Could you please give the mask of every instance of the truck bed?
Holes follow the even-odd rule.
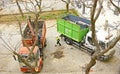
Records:
[[[31,33],[29,36],[27,33],[30,32],[29,26],[27,25],[23,33],[23,35],[25,39],[28,38],[28,39],[32,37]],[[39,33],[42,33],[42,30],[39,29],[42,29],[43,28],[44,22],[45,21],[39,21],[38,24],[38,32],[40,30],[41,32]],[[34,30],[34,34],[35,32],[35,27],[34,22],[31,22],[31,25]]]
[[[35,40],[36,40],[36,36],[35,32],[36,30],[35,29],[35,25],[33,21],[32,22],[28,21],[26,26],[23,32],[23,38],[25,39],[22,39],[23,45],[24,47],[26,43],[27,45],[32,46]],[[39,39],[40,43],[42,46],[43,48],[45,44],[45,42],[46,30],[46,26],[45,21],[38,21],[38,34],[36,35],[39,35]],[[29,24],[29,25],[28,26],[28,24]]]
[[[84,38],[89,30],[89,27],[88,27],[90,24],[90,20],[88,20],[84,18],[79,17],[72,15],[68,15],[62,18],[57,20],[57,31],[63,35],[77,42],[81,42]]]
[[[88,20],[84,18],[79,17],[72,15],[68,15],[62,18],[62,19],[70,21],[80,26],[81,28],[82,29],[83,29],[90,25],[90,20]]]

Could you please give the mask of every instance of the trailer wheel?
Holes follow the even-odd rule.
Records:
[[[80,41],[79,45],[79,49],[82,45],[82,44]]]
[[[65,42],[69,45],[72,45],[72,40],[68,38],[65,38]]]

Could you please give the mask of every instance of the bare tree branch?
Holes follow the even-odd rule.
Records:
[[[14,50],[4,39],[0,36],[0,38],[5,44],[11,51],[15,51]]]
[[[94,17],[96,9],[97,3],[98,0],[94,0],[94,2],[91,13],[91,21],[94,23],[95,22]]]
[[[64,0],[60,0],[62,1],[66,3],[68,2]]]
[[[22,0],[22,2],[26,10],[31,13],[35,14],[35,10],[34,7],[35,9],[35,4],[30,0],[30,2],[26,2]],[[33,5],[30,6],[32,6],[32,10],[28,5],[28,3]]]
[[[120,14],[120,7],[118,7],[118,6],[114,4],[112,0],[110,0],[111,4],[116,8],[117,8],[117,9]]]
[[[22,32],[21,23],[15,15],[13,15],[16,19],[19,25],[20,31],[20,32],[22,39],[25,44],[25,45],[30,52],[30,49],[27,45],[23,36]]]
[[[91,16],[91,25],[92,35],[93,41],[96,47],[96,51],[92,56],[90,61],[88,65],[87,63],[87,66],[85,70],[85,74],[89,74],[89,72],[92,66],[93,66],[97,63],[96,62],[97,57],[99,57],[103,55],[115,46],[118,41],[120,40],[120,36],[115,39],[116,40],[109,45],[111,46],[109,46],[105,49],[101,51],[100,52],[100,47],[97,40],[95,30],[95,23],[100,14],[100,13],[102,9],[102,3],[104,2],[99,0],[99,6],[100,6],[98,11],[97,14],[95,10],[96,10],[97,2],[97,0],[94,0],[93,9],[92,7]],[[95,12],[96,14],[96,15],[95,17]]]
[[[97,51],[100,51],[100,49],[96,36],[95,29],[95,25],[96,19],[94,18],[95,16],[95,11],[97,6],[97,1],[99,0],[94,0],[94,2],[91,14],[91,26],[92,30],[91,28],[92,32],[92,35],[93,41],[96,46]],[[97,16],[99,16],[99,14],[96,15]],[[100,13],[100,12],[99,11],[99,13]]]
[[[103,0],[101,1],[99,1],[99,5],[100,5],[97,13],[94,20],[96,21],[99,16],[101,11],[103,7],[102,4],[103,4]]]
[[[22,16],[23,18],[24,16],[24,15],[20,6],[18,0],[16,0],[16,3],[20,12]]]
[[[104,50],[100,53],[99,52],[98,56],[102,56],[103,54],[107,52],[114,47],[119,40],[120,40],[120,36],[118,36],[115,40],[115,41],[111,43],[111,44],[108,48]]]
[[[5,47],[7,46],[8,48],[7,49],[15,55],[19,56],[17,57],[21,59],[21,61],[31,69],[32,73],[34,73],[32,69],[32,66],[26,61],[28,60],[23,59],[19,54],[15,52],[13,48],[11,48],[5,40],[1,37],[0,37],[3,42],[4,42],[6,46]]]
[[[32,73],[32,74],[36,74],[35,73],[32,68],[32,66],[26,61],[28,60],[23,59],[22,56],[21,56],[17,53],[14,51],[13,50],[13,54],[17,55],[19,57],[17,58],[21,58],[20,59],[25,65],[29,67]]]
[[[36,0],[35,1],[39,9],[39,12],[41,12],[41,4],[42,0],[39,0],[39,2]]]

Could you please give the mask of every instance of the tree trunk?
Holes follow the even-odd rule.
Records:
[[[94,66],[96,63],[96,55],[93,55],[91,58],[90,63],[89,61],[89,65],[88,63],[87,66],[85,70],[85,74],[89,74],[89,72],[92,66]]]
[[[41,9],[42,0],[39,0],[39,4],[40,2],[39,7],[39,12],[43,11]]]
[[[82,14],[85,14],[85,4],[83,2],[83,7]]]
[[[100,10],[102,9],[97,10],[99,11],[95,17],[95,15],[97,3],[97,0],[94,0],[94,2],[91,13],[91,23],[92,37],[94,39],[92,39],[96,47],[97,48],[95,53],[93,54],[89,63],[89,65],[88,63],[85,70],[85,74],[89,74],[89,72],[92,66],[94,66],[96,63],[97,54],[100,50],[100,48],[98,42],[96,38],[95,25],[95,23],[100,13]]]
[[[66,3],[66,11],[69,12],[69,3]]]
[[[65,4],[66,2],[66,11],[69,12],[69,8],[70,0],[65,1],[67,0],[60,0],[63,1]]]

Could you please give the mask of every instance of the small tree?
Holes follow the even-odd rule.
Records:
[[[1,36],[0,38],[5,44],[5,46],[6,44],[9,49],[7,50],[9,50],[20,59],[22,63],[23,63],[30,68],[32,74],[37,74],[35,70],[34,72],[32,69],[32,65],[27,61],[30,57],[35,57],[36,66],[35,64],[36,67],[37,63],[37,59],[36,61],[37,57],[37,56],[34,55],[33,51],[35,47],[37,42],[38,42],[38,26],[39,14],[41,11],[41,9],[39,8],[39,11],[37,11],[36,7],[38,7],[36,6],[41,7],[41,4],[42,0],[37,1],[37,0],[36,1],[35,5],[34,2],[33,2],[30,0],[30,2],[33,6],[34,7],[33,10],[30,10],[28,11],[34,13],[35,17],[34,22],[35,28],[35,32],[36,36],[35,34],[36,38],[33,45],[31,49],[27,46],[25,42],[23,43],[25,43],[25,47],[27,47],[27,49],[28,49],[30,53],[29,54],[28,59],[25,59],[14,50],[16,49],[13,49]],[[23,41],[24,41],[24,39],[21,26],[21,22],[18,20],[16,16],[15,17],[17,20],[19,25],[20,31],[21,36]],[[16,2],[19,8],[20,11],[21,9],[21,14],[23,17],[23,13],[21,8],[18,2],[18,0],[16,0]],[[40,2],[39,3],[39,1],[40,1]]]
[[[102,51],[100,49],[100,45],[99,47],[98,41],[96,37],[95,29],[95,25],[96,21],[99,16],[102,9],[102,6],[103,0],[93,0],[94,3],[93,4],[91,14],[91,25],[92,35],[93,41],[96,47],[96,49],[95,53],[91,56],[91,60],[90,61],[87,65],[85,70],[85,74],[89,74],[89,72],[92,66],[94,66],[96,63],[97,57],[99,57],[103,55],[103,54],[107,52],[115,46],[116,44],[120,39],[120,35],[106,48]],[[100,10],[96,11],[96,8],[98,4],[99,2],[99,9]],[[119,10],[119,7],[115,6],[118,10]],[[112,4],[112,0],[110,0],[111,2]],[[113,5],[114,5],[114,4],[113,3]]]

